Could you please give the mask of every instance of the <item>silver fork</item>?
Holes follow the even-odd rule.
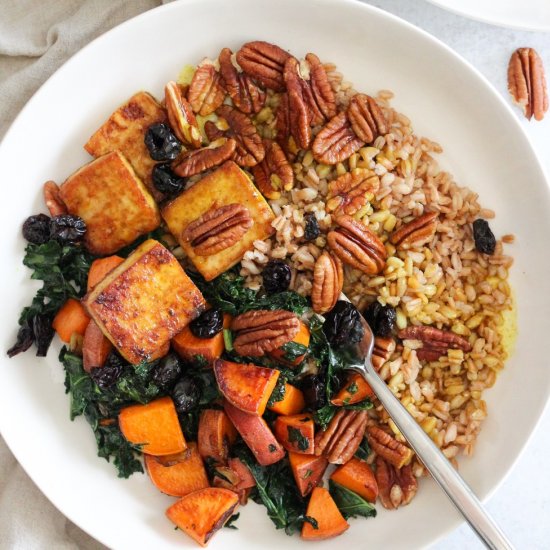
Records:
[[[371,360],[374,344],[374,336],[367,322],[361,317],[365,332],[362,340],[357,344],[350,346],[349,357],[356,359],[345,368],[361,373],[402,434],[407,440],[431,475],[470,525],[480,539],[488,548],[497,550],[514,549],[501,530],[490,516],[472,490],[430,438],[418,424],[375,371]],[[341,294],[339,299],[349,301],[345,295]]]

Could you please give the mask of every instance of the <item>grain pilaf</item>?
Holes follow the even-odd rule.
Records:
[[[514,243],[511,233],[496,241],[488,223],[496,213],[479,205],[477,193],[457,184],[450,173],[441,170],[435,156],[443,151],[439,144],[414,134],[411,120],[391,107],[392,91],[382,90],[372,97],[356,91],[331,64],[323,63],[312,53],[300,61],[277,46],[259,41],[245,44],[235,55],[225,47],[217,58],[183,70],[178,82],[167,83],[163,105],[141,91],[120,107],[92,138],[104,155],[114,150],[134,167],[153,166],[143,178],[143,194],[164,219],[153,240],[126,242],[128,258],[93,259],[80,244],[87,226],[107,224],[85,208],[56,203],[51,219],[43,215],[30,217],[24,225],[28,255],[53,255],[77,284],[56,295],[49,286],[21,316],[18,340],[9,355],[25,351],[35,340],[45,354],[54,328],[70,345],[61,355],[75,407],[72,416],[87,412],[103,456],[113,456],[123,477],[141,469],[133,444],[147,440],[146,465],[155,486],[182,499],[167,510],[168,517],[202,545],[235,512],[237,491],[241,504],[249,497],[266,505],[276,526],[311,540],[339,535],[349,527],[341,513],[350,497],[366,517],[376,514],[372,504],[378,497],[385,508],[395,509],[412,501],[425,470],[363,379],[345,372],[344,343],[359,337],[358,312],[364,313],[376,336],[373,363],[392,391],[453,464],[460,453],[470,456],[488,410],[482,392],[493,385],[508,355],[510,344],[504,336],[515,310],[507,275],[514,260],[503,252],[503,243]],[[190,299],[184,316],[162,308],[157,294],[175,294],[171,284],[147,258],[150,250],[163,249],[180,279],[179,292]],[[186,523],[188,514],[199,513],[197,492],[204,499],[224,501],[223,515],[211,519],[212,529],[205,533]],[[200,471],[200,485],[167,488],[160,472],[190,460]],[[123,327],[125,346],[121,346],[93,305],[104,304],[109,287],[108,314]],[[87,178],[77,189],[86,195],[98,177],[95,161],[85,167]],[[171,439],[160,428],[150,433],[149,413],[170,420]],[[328,463],[340,466],[330,477],[330,494],[319,486]],[[102,212],[125,220],[122,210],[109,210],[112,198],[101,195]],[[270,490],[283,500],[279,516],[273,517]],[[131,272],[148,271],[150,291]],[[47,282],[41,266],[26,258],[27,264]],[[123,293],[136,297],[136,310],[128,309]],[[49,181],[46,196],[64,196]],[[145,365],[137,369],[128,355],[145,358]],[[75,383],[71,377],[88,382],[89,396]],[[183,457],[186,437],[198,443]],[[337,300],[343,290],[353,304]],[[206,433],[222,434],[217,445]]]

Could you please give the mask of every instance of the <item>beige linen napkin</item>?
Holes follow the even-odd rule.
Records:
[[[167,1],[150,0],[0,0],[0,140],[17,114],[32,95],[55,70],[72,55],[96,37],[125,20]],[[0,550],[65,550],[74,549],[97,550],[105,548],[73,524],[54,508],[24,472],[0,436]]]

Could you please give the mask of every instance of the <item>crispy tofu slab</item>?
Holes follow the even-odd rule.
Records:
[[[133,242],[137,237],[158,227],[160,223],[160,213],[154,200],[134,171],[131,165],[118,150],[103,156],[82,167],[65,181],[60,189],[60,195],[70,213],[81,217],[87,223],[87,231],[85,237],[85,244],[92,253],[99,255],[108,255]]]
[[[221,167],[203,178],[168,204],[162,210],[162,215],[168,227],[195,266],[208,282],[240,261],[246,251],[252,249],[254,240],[262,240],[270,236],[274,230],[271,225],[274,215],[271,209],[245,172],[232,161],[227,161]],[[188,225],[211,209],[235,203],[241,204],[247,208],[254,222],[252,226],[237,243],[217,253],[207,256],[196,255],[190,243],[185,240],[182,235]]]
[[[113,270],[82,299],[86,309],[105,335],[125,358],[133,364],[149,359],[173,337],[206,308],[206,302],[199,290],[188,277],[175,257],[162,244],[150,238],[142,244],[121,264]]]
[[[145,92],[138,92],[116,110],[102,126],[93,134],[84,147],[93,157],[98,157],[115,150],[121,151],[129,161],[138,175],[155,198],[161,197],[152,184],[151,174],[155,163],[151,158],[144,142],[145,133],[151,124],[164,121],[166,117],[165,111],[157,101],[149,94]]]

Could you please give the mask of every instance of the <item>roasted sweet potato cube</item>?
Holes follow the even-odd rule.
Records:
[[[192,333],[188,325],[178,334],[172,340],[172,347],[185,361],[194,362],[200,359],[204,360],[210,365],[221,356],[224,350],[224,343],[223,332],[220,332],[211,338],[199,338]],[[231,320],[231,316],[225,313],[223,322],[224,328],[228,328]]]
[[[283,397],[281,401],[276,401],[273,405],[268,407],[272,411],[278,414],[285,415],[291,415],[299,413],[305,408],[305,400],[302,391],[289,383],[285,383],[285,388]]]
[[[230,447],[234,443],[237,436],[237,431],[223,410],[205,409],[201,412],[199,421],[198,436],[198,449],[201,457],[205,458],[211,458],[218,462],[225,462],[228,457]]]
[[[369,385],[361,375],[357,373],[352,373],[348,378],[342,387],[331,401],[335,406],[342,406],[350,404],[354,404],[374,395],[374,393]]]
[[[219,388],[228,401],[245,412],[261,416],[264,412],[270,396],[277,382],[280,372],[277,370],[258,366],[251,364],[243,364],[217,359],[214,364],[214,371]]]
[[[292,472],[301,495],[305,496],[311,492],[320,482],[328,465],[328,460],[323,456],[306,455],[299,453],[289,452],[289,460]]]
[[[231,458],[228,463],[230,468],[234,471],[239,478],[239,482],[237,486],[237,490],[248,489],[254,487],[256,484],[255,480],[249,468],[238,458]]]
[[[137,445],[142,445],[142,452],[157,456],[177,454],[185,450],[187,446],[180,425],[174,403],[170,397],[163,397],[146,404],[139,404],[126,407],[121,410],[118,418],[120,428],[125,438],[131,443]]]
[[[108,255],[133,242],[141,235],[153,230],[160,225],[160,216],[158,208],[153,198],[134,171],[127,159],[118,150],[98,158],[76,171],[60,186],[60,196],[65,203],[70,214],[79,216],[86,222],[87,228],[84,239],[86,247],[95,255]]]
[[[93,134],[84,147],[92,156],[97,157],[116,150],[122,152],[131,163],[136,173],[142,180],[154,196],[159,194],[152,184],[151,175],[155,162],[150,156],[144,140],[148,127],[154,123],[164,121],[166,117],[165,111],[157,101],[149,94],[145,92],[138,92],[116,110],[102,126]]]
[[[265,466],[275,463],[282,459],[285,455],[285,451],[274,436],[266,422],[261,416],[253,415],[242,411],[227,401],[224,404],[224,408],[229,418],[236,428],[243,439],[254,455],[260,465]]]
[[[349,525],[342,515],[327,489],[319,487],[315,487],[312,492],[306,511],[306,515],[316,520],[317,524],[317,528],[313,527],[310,523],[304,522],[301,533],[301,537],[306,540],[322,540],[340,535],[348,529]]]
[[[227,521],[235,512],[239,502],[238,493],[222,488],[206,488],[188,494],[167,509],[166,515],[175,525],[202,546],[206,546],[211,538]]]
[[[286,359],[287,352],[283,347],[270,351],[270,356],[284,364],[293,367],[298,366],[303,360],[305,358],[306,352],[295,357],[291,360]],[[298,332],[291,342],[296,344],[300,344],[306,348],[309,346],[310,338],[310,332],[308,327],[304,322],[300,321],[300,328]]]
[[[252,249],[254,240],[262,240],[270,236],[274,230],[271,225],[274,218],[272,210],[244,171],[239,168],[233,161],[227,161],[221,167],[207,175],[168,204],[162,210],[162,215],[172,233],[177,239],[194,265],[208,282],[240,261],[246,251]],[[238,242],[214,254],[206,256],[197,255],[190,243],[183,238],[183,234],[188,225],[212,209],[236,203],[247,208],[254,223]]]
[[[307,413],[284,416],[277,417],[274,424],[274,433],[277,439],[283,446],[286,450],[309,455],[314,453],[314,422],[311,414]]]
[[[84,297],[83,302],[88,312],[104,333],[118,350],[129,362],[136,364],[143,360],[149,360],[165,347],[169,340],[205,309],[205,301],[201,293],[186,274],[177,260],[165,247],[155,240],[150,239],[144,242],[121,264],[111,271]]]
[[[96,368],[104,366],[108,357],[112,350],[113,346],[109,339],[103,333],[94,320],[90,320],[84,334],[82,350],[83,360],[83,367],[86,372],[90,372],[92,368]]]
[[[159,457],[146,454],[144,458],[145,466],[148,474],[153,484],[162,492],[168,495],[179,497],[184,496],[194,491],[206,488],[210,486],[204,465],[202,459],[199,454],[196,443],[191,442],[185,451],[174,455],[168,455]]]
[[[352,457],[347,463],[340,466],[331,474],[330,479],[358,494],[366,500],[373,503],[375,502],[378,496],[378,485],[374,474],[370,466],[365,462],[359,459]]]

